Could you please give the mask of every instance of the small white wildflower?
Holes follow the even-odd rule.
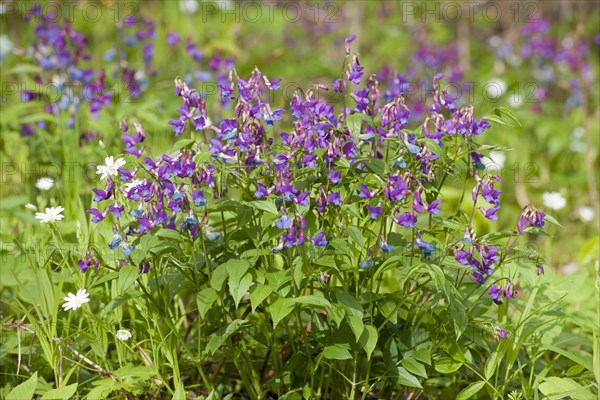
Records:
[[[198,1],[196,0],[180,0],[179,4],[180,8],[180,9],[183,13],[190,14],[194,13],[198,10],[199,6]]]
[[[577,211],[578,215],[581,220],[585,222],[591,222],[595,217],[595,213],[593,208],[589,206],[582,206],[577,209]]]
[[[571,151],[580,153],[584,153],[586,149],[586,146],[583,140],[584,134],[585,136],[585,131],[583,127],[577,127],[573,129],[571,134],[570,149]]]
[[[63,219],[64,215],[61,214],[64,209],[61,205],[57,207],[45,208],[45,213],[39,212],[36,213],[35,218],[39,219],[41,223],[48,223]]]
[[[498,174],[500,172],[499,170],[503,168],[506,160],[506,156],[503,152],[495,151],[490,151],[490,158],[486,157],[482,158],[482,162],[486,169],[496,169]]]
[[[130,331],[123,329],[119,329],[121,330],[117,330],[116,335],[117,338],[122,341],[126,341],[128,339],[132,337],[132,335]]]
[[[90,301],[89,295],[86,291],[86,289],[79,289],[76,294],[68,293],[67,297],[62,298],[66,303],[62,306],[65,311],[70,310],[75,310],[80,307],[85,303]]]
[[[1,55],[5,55],[13,51],[14,46],[12,42],[7,35],[2,34],[1,36],[0,34],[0,53]]]
[[[543,204],[548,208],[554,210],[558,210],[564,208],[566,205],[566,200],[561,193],[557,192],[546,192],[542,194]]]
[[[513,93],[509,96],[508,97],[508,102],[511,107],[516,108],[520,107],[523,103],[523,100],[520,94],[518,93]]]
[[[488,82],[486,83],[485,87],[487,95],[490,99],[494,100],[504,95],[507,89],[507,85],[505,81],[501,79],[497,78],[493,78]]]
[[[105,160],[106,165],[102,166],[97,166],[97,174],[101,174],[101,179],[105,180],[108,176],[117,176],[118,172],[117,170],[126,164],[125,160],[123,158],[119,158],[116,160],[114,160],[113,156],[108,156]]]
[[[54,180],[50,178],[46,177],[38,179],[35,185],[38,189],[46,191],[52,188],[54,184]]]
[[[127,191],[129,191],[134,188],[145,183],[145,180],[135,179],[134,179],[129,182],[125,183],[125,187]]]
[[[36,210],[37,212],[37,207],[34,205],[30,203],[29,203],[25,205],[25,207],[32,210]]]

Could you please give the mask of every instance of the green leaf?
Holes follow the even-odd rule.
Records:
[[[106,314],[122,305],[123,304],[130,300],[138,297],[141,296],[141,293],[136,291],[137,292],[133,292],[129,291],[131,292],[124,293],[116,297],[107,304],[103,311]]]
[[[35,372],[28,380],[20,384],[11,390],[11,392],[7,395],[6,400],[15,400],[32,399],[37,386],[38,380],[37,372]]]
[[[138,271],[138,267],[134,266],[127,265],[120,268],[118,282],[119,294],[124,292],[137,278],[139,274]]]
[[[331,303],[323,297],[315,295],[306,295],[293,299],[294,302],[298,304],[311,305],[320,308],[326,308],[331,307]]]
[[[52,389],[46,392],[41,398],[41,400],[67,400],[71,398],[76,392],[78,384],[75,383],[70,385],[61,387],[61,388]]]
[[[19,207],[26,204],[28,200],[28,196],[9,196],[11,197],[6,197],[2,198],[2,201],[0,201],[0,210],[7,210]]]
[[[199,313],[202,319],[204,318],[209,309],[210,309],[218,297],[217,291],[214,288],[210,287],[204,289],[198,293],[196,299]]]
[[[546,214],[544,217],[544,220],[559,227],[564,228],[555,218],[550,215]]]
[[[461,304],[453,300],[450,306],[450,317],[454,327],[455,333],[458,339],[462,334],[467,325],[467,316],[465,310]]]
[[[346,117],[346,123],[351,134],[353,135],[355,143],[359,141],[359,136],[361,132],[362,118],[363,120],[364,115],[360,113],[356,113]]]
[[[397,383],[401,385],[411,387],[422,388],[422,387],[417,378],[406,370],[404,367],[398,367],[397,369],[398,375],[397,379]]]
[[[255,209],[257,209],[262,210],[275,215],[279,215],[279,212],[275,204],[269,201],[263,200],[255,200],[257,201],[253,201],[246,203],[250,206]]]
[[[465,400],[471,398],[481,390],[485,384],[485,382],[483,381],[478,381],[470,384],[458,394],[457,399],[458,400]]]
[[[336,289],[335,294],[336,292],[336,297],[339,303],[343,305],[345,309],[350,315],[354,315],[362,319],[364,315],[363,309],[360,303],[352,296],[348,293],[340,289]]]
[[[213,334],[212,334],[208,343],[206,347],[207,352],[208,352],[212,355],[219,349],[226,340],[242,326],[249,322],[245,320],[237,319],[230,323],[227,327],[223,327]]]
[[[40,66],[32,64],[20,64],[16,66],[5,72],[8,74],[26,74],[30,73],[34,74],[38,74],[42,72],[42,70]]]
[[[445,374],[449,374],[454,372],[458,370],[463,364],[462,362],[458,362],[446,357],[447,358],[441,358],[435,362],[435,370],[440,373]]]
[[[358,343],[363,333],[364,329],[365,328],[363,323],[362,318],[359,317],[351,314],[352,315],[348,315],[348,322],[355,336],[356,342]]]
[[[237,308],[241,299],[253,284],[253,278],[251,274],[246,274],[239,282],[231,279],[231,277],[229,281],[229,291],[234,300],[236,307]]]
[[[96,387],[91,390],[87,393],[86,400],[99,400],[106,399],[113,390],[115,389],[116,383],[113,379],[107,378],[93,383]]]
[[[227,268],[227,273],[229,276],[229,281],[239,282],[246,273],[251,266],[250,262],[244,259],[231,259],[223,264]]]
[[[351,359],[352,357],[349,351],[349,346],[346,344],[336,344],[334,345],[326,346],[321,354],[325,359],[329,359],[342,360]]]
[[[370,358],[373,352],[376,347],[378,339],[378,333],[376,327],[370,325],[365,326],[359,341],[361,345],[365,351],[367,355],[367,359],[371,359]]]
[[[376,174],[380,176],[384,175],[386,171],[386,165],[384,161],[380,159],[376,158],[370,158],[365,161],[365,165],[367,169]]]
[[[281,297],[275,301],[269,308],[269,312],[270,312],[274,327],[288,315],[291,313],[294,308],[295,304],[291,299]]]
[[[486,379],[487,380],[491,380],[490,379],[493,375],[496,369],[498,362],[498,357],[499,355],[497,351],[490,356],[486,362],[484,370],[484,375]]]
[[[120,378],[130,377],[145,378],[150,378],[154,373],[152,369],[146,366],[141,366],[127,365],[117,369],[114,373],[115,377]]]
[[[413,357],[409,357],[402,360],[402,364],[409,372],[427,379],[427,375],[425,367],[414,358]]]
[[[228,273],[227,272],[227,265],[225,264],[221,264],[213,271],[212,276],[210,282],[210,286],[217,290],[217,291],[221,291],[224,283],[227,278]]]
[[[168,153],[169,154],[176,152],[182,149],[191,145],[196,142],[194,139],[183,139],[176,142]]]
[[[253,311],[255,311],[258,306],[274,291],[270,286],[262,284],[256,284],[250,294],[250,299]]]
[[[570,378],[548,377],[543,383],[539,385],[540,392],[547,396],[561,396],[559,398],[568,397],[574,400],[593,400],[598,399],[588,389]]]
[[[167,239],[171,239],[180,242],[184,240],[184,239],[181,234],[177,231],[169,229],[161,229],[156,232],[155,236],[160,238]]]
[[[522,128],[522,124],[518,120],[517,118],[511,110],[505,107],[496,107],[491,111],[495,114],[490,114],[483,117],[483,119],[497,123],[503,125]]]
[[[348,226],[348,233],[353,242],[354,242],[361,247],[364,248],[364,240],[362,234],[358,228],[354,226],[350,226],[349,228]]]

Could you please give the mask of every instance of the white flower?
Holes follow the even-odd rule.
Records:
[[[113,157],[114,156],[110,156],[105,159],[106,166],[97,166],[97,174],[101,174],[101,179],[105,180],[108,176],[117,176],[118,172],[117,170],[126,164],[125,160],[123,158],[119,158],[115,161]]]
[[[523,103],[523,100],[520,94],[518,93],[512,93],[508,98],[508,102],[511,107],[516,108],[520,107]]]
[[[0,55],[4,55],[9,53],[13,50],[14,46],[12,42],[9,38],[8,36],[3,34],[4,35],[0,35]]]
[[[46,177],[38,179],[35,185],[38,189],[47,191],[48,190],[52,188],[54,184],[54,180],[50,178]]]
[[[488,97],[493,100],[503,96],[506,91],[507,87],[506,82],[501,79],[497,78],[492,78],[485,86]]]
[[[24,206],[27,208],[33,210],[37,210],[37,207],[34,205],[30,203],[29,203]]]
[[[61,205],[57,207],[45,208],[45,213],[37,212],[34,218],[40,219],[40,223],[47,223],[52,222],[63,219],[64,215],[61,214],[64,209]]]
[[[490,158],[486,157],[482,158],[482,162],[487,169],[495,169],[499,170],[503,168],[506,158],[505,153],[496,151],[490,151]],[[495,171],[499,173],[501,171]]]
[[[555,210],[563,209],[566,205],[566,200],[561,193],[557,192],[546,192],[542,194],[543,202],[546,207]]]
[[[127,191],[129,191],[134,188],[145,183],[145,180],[135,179],[134,179],[129,182],[125,183],[125,187]]]
[[[571,134],[570,151],[582,153],[586,151],[586,146],[583,140],[582,140],[585,134],[585,131],[583,127],[577,127],[573,129]]]
[[[588,206],[580,206],[577,211],[580,219],[585,222],[589,222],[593,220],[595,216],[595,213],[593,208]]]
[[[132,337],[132,335],[130,331],[123,329],[121,329],[116,332],[116,337],[120,340],[125,341],[131,337]]]
[[[187,14],[194,13],[198,10],[199,6],[199,5],[197,0],[180,0],[179,5],[182,12]]]
[[[76,295],[68,292],[68,296],[63,298],[66,303],[62,306],[65,311],[70,310],[75,310],[90,300],[89,295],[86,291],[86,289],[79,289]]]

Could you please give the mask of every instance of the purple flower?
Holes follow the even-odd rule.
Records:
[[[292,224],[292,219],[286,214],[282,216],[276,221],[276,226],[281,229],[289,229]]]
[[[436,249],[434,245],[430,243],[424,241],[420,238],[415,239],[415,243],[423,253],[425,256],[429,256],[436,251]]]
[[[194,189],[192,192],[192,198],[196,206],[205,206],[207,202],[206,201],[204,197],[204,193],[203,191]]]
[[[500,206],[495,206],[488,209],[487,210],[482,207],[480,207],[480,211],[483,213],[484,217],[492,221],[494,221],[498,220],[498,216],[496,214],[497,212],[500,208]]]
[[[341,180],[341,172],[331,170],[328,175],[328,177],[329,181],[333,184],[338,184]]]
[[[114,205],[109,206],[109,210],[113,213],[113,217],[116,218],[121,218],[123,212],[125,207],[124,206],[120,206],[120,208],[116,202]]]
[[[537,264],[536,269],[536,274],[539,275],[543,275],[545,271],[544,272],[544,268],[542,264]]]
[[[122,240],[121,236],[119,234],[115,234],[109,245],[108,245],[111,250],[115,250],[121,244]]]
[[[332,192],[328,194],[327,199],[327,203],[329,204],[333,204],[338,206],[342,205],[342,201],[341,199],[340,192]]]
[[[174,127],[174,132],[175,136],[180,136],[183,132],[185,128],[185,122],[179,119],[180,120],[172,120],[168,122],[168,123]]]
[[[439,200],[435,200],[429,204],[426,209],[429,213],[436,215],[440,212],[438,205],[442,202]]]
[[[381,241],[381,243],[380,247],[384,253],[388,253],[390,251],[394,249],[394,246],[388,244],[385,239],[383,235],[381,235],[380,239]]]
[[[77,264],[83,273],[85,273],[90,266],[92,266],[96,269],[98,269],[99,265],[99,261],[98,260],[91,257],[91,255],[90,251],[87,251],[86,254],[85,259],[81,260],[79,260]]]
[[[417,221],[417,216],[410,212],[405,212],[397,218],[393,217],[394,221],[398,224],[402,226],[410,228],[414,228],[414,226]]]
[[[366,208],[369,212],[369,215],[371,219],[376,220],[382,214],[382,210],[381,203],[379,203],[376,207],[372,207],[368,205],[367,204]]]
[[[307,206],[311,203],[309,203],[310,198],[309,197],[311,193],[309,190],[298,195],[295,200],[296,203],[306,207]]]
[[[258,190],[255,193],[255,197],[258,199],[260,199],[269,195],[269,191],[265,186],[260,183],[257,182],[256,185]]]
[[[167,44],[169,44],[171,46],[178,44],[180,40],[180,37],[176,32],[170,31],[167,38]]]
[[[373,263],[373,262],[371,258],[367,258],[367,259],[360,261],[358,265],[360,269],[369,269],[372,267]]]
[[[494,186],[492,182],[488,181],[483,184],[482,187],[481,193],[484,198],[487,202],[491,204],[498,205],[500,204],[499,196],[502,192],[501,190],[495,189],[494,190]]]
[[[493,285],[489,289],[488,293],[496,304],[501,305],[502,303],[501,295],[505,293],[504,292],[499,286]]]
[[[373,192],[369,191],[368,187],[366,185],[362,184],[360,184],[359,187],[361,191],[361,192],[359,195],[360,198],[364,199],[368,199],[372,198],[376,191]]]
[[[122,247],[122,252],[125,257],[129,257],[135,249],[135,247],[127,243],[124,243]]]
[[[86,212],[92,215],[92,222],[96,224],[101,221],[105,219],[106,215],[106,209],[104,213],[102,213],[97,209],[93,208],[91,209],[86,210]]]
[[[315,236],[312,240],[313,245],[318,246],[326,246],[328,242],[327,241],[325,237],[326,232],[324,231]]]
[[[455,259],[459,264],[464,265],[469,265],[469,260],[472,256],[472,253],[470,252],[465,251],[461,250],[456,250],[455,253]]]
[[[356,39],[356,35],[352,34],[345,39],[345,46],[346,54],[350,54],[350,44]]]
[[[507,333],[506,330],[499,326],[496,329],[496,340],[498,340],[498,341],[507,337]]]

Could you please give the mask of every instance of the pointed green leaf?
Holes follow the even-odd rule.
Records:
[[[278,298],[269,308],[269,312],[270,312],[274,327],[288,315],[291,313],[294,308],[295,303],[291,299],[283,298]]]
[[[457,399],[458,400],[465,400],[471,398],[481,390],[485,384],[485,382],[483,381],[478,381],[470,384],[458,394]]]
[[[41,400],[68,400],[76,393],[78,384],[76,383],[70,385],[61,387],[61,388],[52,389],[46,392],[41,398]]]
[[[376,328],[371,325],[366,325],[364,330],[360,338],[360,343],[367,355],[367,359],[371,359],[370,358],[373,352],[376,347],[378,339],[378,333]]]
[[[199,292],[196,298],[199,313],[202,319],[204,318],[209,309],[210,309],[218,297],[217,291],[213,287],[208,287]]]
[[[32,399],[37,386],[38,380],[37,372],[35,372],[28,380],[18,385],[14,388],[11,391],[6,397],[6,400],[15,400]]]

